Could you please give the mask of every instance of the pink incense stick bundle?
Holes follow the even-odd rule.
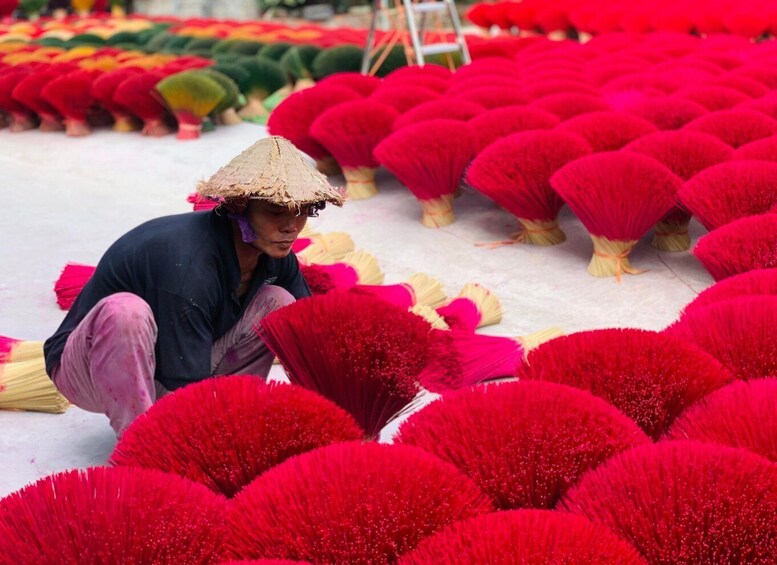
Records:
[[[502,309],[501,304],[497,296],[481,285],[474,283],[468,283],[462,289],[458,296],[446,304],[436,309],[437,313],[442,317],[451,329],[473,332],[479,328],[497,324],[502,320]]]
[[[705,85],[719,86],[736,90],[741,92],[752,98],[759,98],[769,93],[771,89],[767,87],[763,84],[755,80],[745,77],[732,75],[731,73],[713,78],[707,81]]]
[[[753,110],[764,114],[774,119],[777,119],[777,92],[773,92],[761,98],[753,100],[749,100],[745,102],[741,103],[736,106],[739,109],[744,109]]]
[[[333,403],[312,392],[299,387],[282,384],[267,385],[261,378],[254,376],[230,376],[208,379],[191,385],[159,400],[151,409],[136,420],[121,437],[110,459],[111,465],[155,469],[175,474],[204,485],[215,492],[231,498],[260,475],[291,457],[333,443],[362,439],[363,433],[351,416]]]
[[[672,95],[663,97],[651,97],[640,100],[626,106],[624,110],[629,113],[651,122],[661,131],[679,129],[688,123],[701,116],[705,115],[708,111],[705,107],[691,100]]]
[[[90,95],[105,108],[112,116],[114,120],[113,131],[122,132],[129,132],[138,129],[134,121],[134,117],[130,111],[114,100],[115,91],[124,80],[140,72],[139,68],[127,67],[104,73],[93,81]]]
[[[187,198],[187,202],[191,203],[193,207],[193,211],[211,210],[219,206],[221,202],[217,200],[209,198],[204,198],[195,193],[191,193]]]
[[[378,88],[382,83],[381,79],[377,77],[365,75],[353,72],[344,72],[340,73],[334,73],[317,82],[321,85],[335,86],[348,88],[363,96],[368,96]]]
[[[46,477],[0,500],[0,555],[9,563],[218,563],[226,551],[223,515],[226,509],[226,500],[199,484],[160,471],[135,468],[114,468],[95,467],[84,470],[73,470]]]
[[[547,341],[564,334],[557,328],[549,328],[525,336],[515,337],[491,336],[455,329],[434,331],[430,352],[430,362],[419,376],[419,382],[429,391],[439,393],[464,388],[491,380],[510,378],[514,375],[529,351]]]
[[[449,85],[449,77],[445,78],[422,73],[415,76],[404,76],[400,75],[394,76],[393,73],[385,77],[383,81],[384,88],[395,87],[404,87],[408,86],[424,88],[441,94],[446,91]]]
[[[63,269],[54,286],[58,306],[63,310],[69,310],[83,288],[93,275],[95,270],[94,266],[75,263],[68,263]]]
[[[403,86],[397,85],[386,84],[381,86],[370,95],[370,99],[374,101],[392,106],[402,114],[423,103],[440,98],[440,93],[430,89],[419,86],[405,85]]]
[[[708,111],[713,112],[730,109],[749,101],[752,98],[734,89],[717,86],[697,86],[676,93],[677,96],[697,103],[706,108]]]
[[[343,260],[347,255],[355,250],[355,245],[349,234],[342,232],[331,232],[323,234],[311,233],[306,235],[303,231],[292,247],[299,261],[304,264],[331,264]]]
[[[351,291],[376,297],[404,309],[410,309],[417,305],[423,305],[434,308],[445,302],[446,297],[442,283],[438,279],[422,273],[413,274],[405,283],[390,285],[372,285],[360,284],[352,287]]]
[[[777,295],[777,269],[756,269],[724,279],[701,292],[692,302],[685,306],[683,312],[685,312],[725,300],[746,296]]]
[[[733,155],[733,159],[740,160],[751,160],[770,161],[777,162],[777,136],[771,136],[754,141],[741,146],[734,151]]]
[[[9,131],[13,133],[34,129],[36,116],[32,109],[13,98],[12,94],[17,85],[33,71],[26,67],[22,68],[14,68],[7,70],[0,74],[0,110],[10,116],[11,120],[9,127]]]
[[[508,76],[498,75],[480,75],[461,80],[451,80],[445,93],[446,97],[455,99],[456,97],[472,91],[480,89],[487,85],[490,88],[498,87],[504,90],[510,90],[520,92],[523,88],[523,83],[516,78]]]
[[[608,528],[631,544],[651,563],[693,564],[698,563],[769,563],[777,549],[777,523],[772,519],[777,511],[777,467],[766,459],[744,450],[692,442],[664,442],[639,447],[616,456],[589,473],[568,493],[559,506],[560,510],[585,517]],[[753,491],[753,485],[757,485],[757,496]]]
[[[478,387],[449,393],[412,416],[401,425],[397,443],[419,447],[454,465],[474,480],[500,510],[523,508],[553,508],[569,487],[588,471],[615,455],[631,448],[650,443],[649,439],[634,422],[603,400],[581,390],[555,383],[513,382]]]
[[[645,136],[632,142],[625,147],[623,151],[632,151],[654,158],[663,164],[683,180],[687,181],[701,171],[730,159],[732,152],[732,148],[712,135],[686,130],[680,131],[665,131]],[[656,226],[654,238],[651,244],[656,249],[673,252],[685,251],[690,248],[690,237],[688,233],[690,215],[685,209],[675,206]]]
[[[476,103],[452,99],[443,98],[423,103],[404,113],[396,119],[393,125],[393,130],[397,130],[403,127],[414,124],[435,119],[451,119],[463,121],[467,121],[476,116],[484,112],[484,107]]]
[[[284,366],[291,382],[317,392],[351,413],[369,437],[376,437],[382,428],[413,404],[420,391],[416,378],[427,363],[431,332],[431,326],[420,317],[376,298],[347,292],[333,292],[299,301],[264,318],[257,332]],[[327,332],[320,331],[326,326]]]
[[[313,138],[310,132],[310,126],[325,110],[344,102],[361,99],[361,95],[354,90],[343,86],[323,84],[318,85],[292,94],[279,104],[271,114],[267,124],[268,130],[272,135],[279,135],[291,141],[297,148],[316,160],[319,171],[325,174],[336,174],[340,171],[334,158],[320,143]]]
[[[647,563],[636,550],[607,528],[593,523],[586,519],[566,513],[543,510],[519,510],[493,513],[459,522],[422,541],[416,549],[403,556],[399,561],[398,565],[424,565],[436,562],[451,565],[466,565],[476,563],[508,564],[513,563],[584,565],[597,562],[627,565],[646,565]]]
[[[598,89],[591,85],[577,80],[551,79],[527,86],[523,91],[527,101],[532,101],[549,95],[563,93],[569,93],[595,95],[599,94]]]
[[[714,135],[732,147],[737,148],[750,142],[777,134],[777,121],[759,112],[752,110],[736,109],[711,112],[698,118],[684,126],[687,129]]]
[[[681,415],[666,434],[666,440],[691,440],[746,449],[777,463],[777,378],[764,378],[745,382],[739,381],[726,386],[704,398]]]
[[[556,115],[559,119],[563,121],[574,117],[583,114],[600,111],[607,111],[611,109],[609,105],[604,99],[597,95],[578,93],[555,93],[533,100],[529,106],[541,109]]]
[[[637,138],[657,132],[659,130],[653,124],[629,113],[613,111],[609,112],[593,112],[577,116],[561,123],[558,129],[579,135],[587,140],[595,152],[616,151]]]
[[[427,64],[422,67],[418,66],[408,66],[400,67],[389,74],[385,77],[384,81],[388,83],[392,83],[397,80],[405,82],[409,79],[411,80],[417,77],[434,77],[439,79],[448,80],[452,79],[455,75],[448,68],[435,64]]]
[[[569,162],[591,153],[590,145],[580,136],[557,130],[542,131],[528,131],[507,136],[496,141],[479,153],[467,170],[466,177],[468,184],[491,199],[517,217],[522,229],[511,238],[517,242],[548,246],[562,243],[567,237],[558,225],[557,216],[564,202],[550,186],[550,178],[556,171]]]
[[[457,69],[452,78],[452,82],[456,82],[467,79],[491,75],[508,76],[520,76],[522,68],[518,63],[499,57],[488,57],[481,59],[476,59],[470,64],[464,65]],[[485,81],[489,79],[482,79]]]
[[[113,99],[114,103],[125,108],[143,121],[142,134],[154,137],[159,137],[172,133],[171,129],[165,122],[168,112],[166,108],[153,93],[156,84],[164,78],[163,74],[157,71],[145,71],[129,77],[120,83],[114,92]]]
[[[41,91],[41,98],[57,110],[64,118],[66,132],[68,136],[77,137],[89,135],[91,131],[87,118],[95,102],[91,94],[95,73],[90,71],[78,70],[58,77],[47,84]]]
[[[681,179],[656,160],[639,154],[624,152],[606,152],[592,155],[570,162],[554,174],[550,181],[552,186],[570,207],[589,231],[594,245],[594,252],[587,271],[592,275],[600,277],[613,276],[619,281],[622,273],[639,274],[629,263],[628,256],[640,238],[673,208],[677,191],[681,185]]]
[[[488,109],[492,109],[525,104],[528,100],[522,92],[509,88],[504,88],[497,86],[482,86],[482,87],[459,93],[454,98],[476,103]]]
[[[704,396],[730,382],[733,377],[717,360],[699,348],[680,339],[660,333],[633,329],[607,329],[581,332],[548,341],[530,352],[525,363],[519,366],[516,376],[522,380],[540,380],[556,382],[587,390],[609,402],[635,421],[651,437],[658,438],[682,411]]]
[[[767,377],[777,375],[777,348],[773,347],[777,340],[777,295],[761,296],[755,295],[722,300],[706,306],[692,309],[684,312],[680,319],[665,330],[667,334],[692,342],[717,359],[739,379],[746,380]]]
[[[35,69],[18,83],[14,89],[12,95],[15,100],[28,107],[38,115],[41,121],[39,129],[46,132],[63,131],[62,117],[54,107],[42,97],[42,91],[46,85],[58,77],[75,69],[69,65],[44,65]]]
[[[481,151],[497,140],[511,134],[529,130],[551,130],[561,122],[556,116],[539,108],[529,107],[510,106],[503,108],[498,108],[483,113],[471,119],[469,124],[475,133],[478,151]]]
[[[346,255],[341,261],[326,265],[318,264],[301,264],[300,269],[314,294],[325,294],[333,290],[342,290],[351,288],[359,284],[370,285],[383,283],[384,276],[375,257],[365,251],[355,251]]]
[[[419,201],[423,210],[422,224],[428,227],[444,227],[455,221],[452,205],[454,196],[459,187],[465,169],[476,151],[471,128],[465,123],[453,120],[431,120],[400,129],[382,141],[374,150],[375,157],[410,190]]]
[[[730,76],[740,76],[750,78],[759,82],[771,89],[777,89],[777,70],[770,64],[763,62],[751,62],[730,72]]]
[[[716,281],[755,269],[777,268],[777,213],[772,211],[765,214],[743,218],[736,220],[714,230],[700,238],[692,252]]]
[[[765,161],[747,160],[737,160],[710,167],[702,171],[685,183],[678,193],[678,197],[683,206],[688,210],[710,231],[741,218],[769,212],[777,203],[777,163]]]
[[[302,560],[316,563],[395,564],[399,556],[413,549],[421,540],[455,522],[493,511],[493,507],[473,481],[453,466],[415,447],[372,443],[346,442],[322,448],[293,458],[271,469],[246,488],[232,502],[226,518],[229,535],[230,558],[263,558]]]
[[[667,94],[671,94],[680,89],[682,85],[679,79],[664,75],[652,72],[646,72],[626,75],[614,78],[601,87],[602,92],[609,94],[624,92],[637,92],[649,94],[658,93]]]
[[[342,103],[323,112],[310,126],[310,135],[323,146],[335,159],[342,170],[346,181],[346,188],[349,199],[356,200],[369,198],[379,194],[375,181],[375,172],[379,165],[373,154],[374,147],[390,134],[394,123],[400,114],[391,106],[368,99]]]

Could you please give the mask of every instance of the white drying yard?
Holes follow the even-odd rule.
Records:
[[[247,124],[221,128],[194,142],[179,142],[172,136],[160,139],[102,131],[81,139],[37,132],[14,134],[0,129],[0,167],[3,172],[0,238],[0,335],[42,341],[54,332],[64,315],[55,302],[53,284],[66,261],[96,264],[104,250],[120,235],[149,218],[190,211],[186,198],[197,183],[266,133],[264,128]],[[650,234],[631,255],[633,266],[649,270],[640,276],[625,276],[620,285],[612,279],[595,279],[585,272],[592,248],[587,232],[568,210],[563,210],[561,224],[568,237],[567,243],[550,248],[515,245],[486,249],[475,244],[505,239],[516,228],[514,218],[480,195],[467,190],[456,202],[457,223],[434,231],[419,224],[420,208],[412,195],[384,171],[379,176],[380,196],[369,200],[347,203],[343,209],[328,208],[312,224],[317,231],[346,231],[360,248],[375,254],[386,274],[386,283],[400,282],[417,271],[440,278],[452,296],[467,282],[480,282],[498,295],[504,308],[504,322],[486,330],[499,335],[522,335],[553,325],[569,331],[618,326],[660,330],[674,320],[682,307],[713,281],[689,253],[660,253],[649,247]],[[40,477],[66,469],[104,464],[116,441],[105,417],[71,407],[64,415],[0,412],[0,497]],[[703,230],[693,222],[691,234],[695,242]]]

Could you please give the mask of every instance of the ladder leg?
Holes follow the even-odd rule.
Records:
[[[376,25],[376,21],[378,16],[378,12],[382,9],[382,0],[374,0],[372,8],[372,13],[371,20],[363,56],[361,68],[361,73],[365,75],[368,74],[370,67],[371,54],[373,49],[375,39]]]
[[[415,21],[415,13],[412,0],[403,0],[404,9],[409,32],[413,46],[413,48],[418,66],[425,66],[424,55],[421,48],[422,47]]]
[[[462,54],[462,64],[468,64],[472,61],[470,55],[463,32],[456,6],[453,0],[443,0],[448,7],[448,9],[453,28]]]

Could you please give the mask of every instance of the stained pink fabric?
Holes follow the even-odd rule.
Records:
[[[72,403],[87,411],[106,414],[116,434],[120,436],[129,425],[167,391],[154,381],[155,363],[154,349],[157,337],[157,328],[151,309],[145,301],[132,293],[117,293],[99,301],[68,338],[60,363],[53,371],[52,378],[59,391]],[[285,290],[276,286],[264,286],[253,298],[241,320],[226,334],[217,340],[212,347],[211,364],[212,375],[233,374],[252,374],[266,379],[274,357],[252,329],[266,315],[293,302],[294,298]]]

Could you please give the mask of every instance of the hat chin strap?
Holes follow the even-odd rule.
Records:
[[[249,221],[244,215],[228,212],[227,217],[237,223],[241,233],[241,240],[245,243],[250,244],[257,240],[258,236]]]

